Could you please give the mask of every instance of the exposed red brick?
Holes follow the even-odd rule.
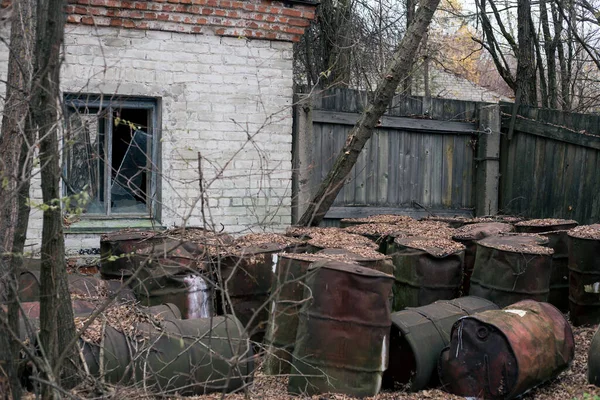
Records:
[[[302,11],[296,9],[288,8],[283,8],[281,12],[283,15],[300,18],[301,16],[302,18]]]

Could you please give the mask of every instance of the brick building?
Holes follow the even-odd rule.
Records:
[[[65,60],[61,76],[61,86],[64,93],[63,178],[64,196],[84,192],[89,199],[82,204],[83,212],[71,221],[66,231],[68,251],[95,252],[99,245],[99,234],[119,227],[182,226],[201,226],[203,203],[205,216],[228,232],[241,232],[259,226],[277,230],[291,223],[292,77],[292,43],[298,40],[314,15],[315,6],[305,1],[280,2],[265,0],[168,0],[140,1],[110,0],[70,0],[65,35]],[[38,248],[41,236],[41,211],[32,210],[27,244]],[[0,79],[5,82],[9,49],[3,44],[0,53]],[[31,196],[34,202],[42,202],[39,181],[34,180]],[[201,200],[200,173],[206,198]],[[7,40],[9,35],[5,28],[0,34]]]

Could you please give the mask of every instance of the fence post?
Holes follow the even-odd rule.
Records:
[[[314,139],[312,119],[312,105],[310,96],[306,94],[298,94],[294,95],[293,120],[292,163],[293,168],[292,181],[293,192],[292,201],[292,223],[295,224],[306,209],[311,199],[311,170],[313,170],[313,156],[312,152]]]
[[[483,107],[480,110],[479,129],[480,133],[478,143],[476,163],[476,212],[476,216],[489,215],[495,215],[498,211],[500,164],[500,130],[501,128],[500,109],[499,105],[496,104]]]

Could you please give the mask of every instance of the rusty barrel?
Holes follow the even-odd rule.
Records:
[[[272,302],[269,308],[270,314],[265,339],[267,347],[263,368],[266,374],[270,375],[289,374],[291,367],[292,354],[294,349],[299,318],[299,311],[307,299],[304,295],[304,283],[308,270],[312,263],[324,259],[316,254],[287,254],[283,253],[278,255],[275,276],[271,290]]]
[[[363,249],[356,249],[352,251],[343,249],[323,249],[314,254],[321,256],[327,256],[333,258],[337,258],[338,261],[353,263],[359,264],[364,267],[373,269],[388,274],[393,275],[394,267],[390,257],[369,248]]]
[[[286,246],[274,243],[257,246],[245,247],[234,253],[230,253],[217,256],[214,260],[215,279],[217,287],[216,304],[218,314],[234,314],[247,329],[252,340],[257,343],[262,342],[266,329],[269,316],[269,306],[268,301],[278,258],[278,253],[283,250]],[[222,290],[226,287],[226,292]]]
[[[393,294],[393,311],[400,311],[407,307],[417,307],[427,305],[439,300],[453,299],[458,296],[463,274],[464,246],[456,242],[445,239],[431,239],[415,237],[401,239],[397,237],[394,242],[397,252],[391,255],[395,269],[394,273],[395,279]]]
[[[131,275],[136,266],[128,255],[140,248],[149,245],[151,239],[157,235],[157,232],[140,230],[122,230],[120,231],[112,232],[101,236],[100,247],[101,256],[100,263],[100,271],[105,276],[116,278],[126,277]]]
[[[117,301],[125,301],[136,300],[133,292],[127,287],[122,288],[122,282],[118,280],[104,280],[94,276],[70,274],[66,277],[68,278],[69,290],[71,294],[83,299],[90,298],[100,298],[112,295],[118,291]],[[39,301],[40,291],[40,271],[21,271],[18,278],[19,292],[19,299],[24,302],[32,302]]]
[[[229,392],[238,390],[251,381],[254,368],[252,349],[239,321],[232,316],[223,316],[204,319],[184,320],[163,320],[159,329],[153,325],[142,323],[137,326],[135,337],[129,337],[109,326],[106,329],[103,342],[102,363],[106,382],[111,383],[144,385],[149,392],[165,394],[198,395],[214,392]],[[91,374],[100,377],[100,344],[87,343],[83,343],[83,354]],[[235,368],[232,360],[239,362]]]
[[[289,393],[308,395],[331,392],[342,393],[352,396],[363,397],[376,395],[380,389],[383,371],[387,368],[389,338],[391,322],[388,298],[392,289],[393,277],[378,271],[352,264],[333,261],[318,261],[311,266],[306,281],[305,298],[313,297],[301,310],[295,347],[293,354],[293,363],[288,389]]]
[[[392,390],[397,384],[408,385],[408,390],[415,392],[438,384],[437,364],[441,351],[449,344],[451,328],[456,321],[463,317],[484,311],[498,309],[494,303],[478,297],[464,297],[452,300],[442,300],[426,306],[415,308],[410,308],[391,314],[392,324],[391,328],[388,369],[384,372],[383,386]]]
[[[529,300],[524,300],[501,310],[487,311],[462,318],[455,323],[452,329],[450,345],[444,349],[440,357],[439,369],[440,379],[445,391],[461,396],[491,399],[512,399],[555,377],[569,366],[574,357],[574,339],[570,325],[561,312],[551,304]]]
[[[378,246],[378,251],[386,255],[388,244],[388,236],[402,229],[402,225],[391,224],[387,223],[368,223],[366,224],[358,224],[349,226],[345,228],[345,231],[354,234],[361,235],[375,242]]]
[[[475,264],[471,279],[470,294],[490,300],[502,307],[527,299],[539,301],[546,301],[548,297],[552,267],[552,249],[544,246],[548,243],[548,238],[536,235],[505,235],[485,238],[477,242],[477,250]]]
[[[600,387],[600,327],[596,332],[592,340],[588,353],[588,379],[589,383]]]
[[[470,288],[470,280],[474,268],[477,248],[476,241],[492,236],[510,232],[514,230],[513,226],[509,224],[497,222],[485,222],[465,225],[458,229],[452,239],[465,245],[465,252],[463,274],[463,280],[461,290],[461,295],[468,295]]]
[[[448,224],[452,228],[457,229],[462,227],[469,223],[473,219],[459,216],[429,216],[421,219],[423,221],[427,221],[442,222]]]
[[[580,226],[569,231],[569,283],[569,301],[570,317],[573,325],[594,324],[600,323],[600,262],[600,224]]]

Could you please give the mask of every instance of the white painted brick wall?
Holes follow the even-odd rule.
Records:
[[[292,57],[292,43],[151,31],[145,32],[132,30],[68,25],[66,29],[66,61],[62,71],[61,86],[65,92],[97,93],[156,97],[162,99],[162,224],[168,226],[181,225],[186,219],[189,226],[201,225],[197,160],[197,152],[202,153],[204,176],[210,183],[208,188],[209,204],[208,214],[219,227],[223,225],[226,231],[236,233],[262,229],[280,230],[291,223]],[[67,245],[72,251],[97,244],[99,239],[85,235],[68,235]],[[32,211],[28,244],[38,246],[41,236],[41,213]],[[0,78],[5,81],[8,53],[3,43],[0,49]],[[39,180],[35,179],[31,194],[33,199],[40,201]],[[8,38],[7,32],[2,31],[2,37]]]

